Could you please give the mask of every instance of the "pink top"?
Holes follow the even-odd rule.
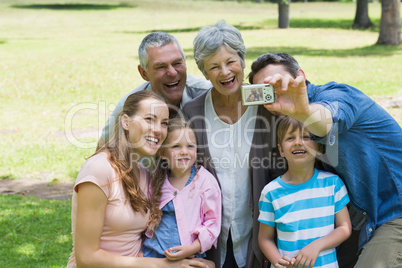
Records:
[[[75,236],[77,208],[77,199],[78,185],[85,182],[92,182],[101,188],[107,198],[107,204],[103,229],[100,240],[100,248],[106,251],[120,255],[127,256],[137,256],[140,251],[142,244],[142,240],[141,236],[147,227],[147,222],[149,218],[149,212],[144,214],[144,211],[134,212],[127,198],[121,183],[109,162],[107,153],[103,152],[93,156],[84,163],[76,179],[72,201],[72,211],[71,215],[72,223],[73,249],[67,267],[76,267],[74,242],[75,244]],[[148,196],[148,189],[151,178],[151,174],[140,163],[140,177],[139,181],[141,190]]]
[[[162,189],[161,203],[158,207],[162,209],[168,202],[172,200],[175,208],[175,212],[180,239],[182,245],[190,245],[198,238],[201,244],[201,253],[205,252],[213,246],[217,247],[217,239],[220,233],[221,225],[221,191],[216,179],[211,173],[201,166],[191,183],[186,186],[181,190],[177,189],[170,184],[167,175]]]

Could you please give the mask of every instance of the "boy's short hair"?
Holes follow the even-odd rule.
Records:
[[[289,116],[285,116],[279,121],[277,129],[277,138],[278,144],[281,144],[285,135],[290,127],[291,127],[291,132],[295,131],[297,129],[303,130],[304,129],[304,125],[299,121]]]
[[[296,129],[300,129],[300,131],[303,131],[305,127],[301,122],[289,116],[283,116],[283,118],[279,120],[277,128],[277,141],[281,146],[284,137],[287,132],[289,128],[291,128],[291,132],[295,131]],[[317,151],[320,153],[324,153],[324,148],[321,143],[317,143]]]

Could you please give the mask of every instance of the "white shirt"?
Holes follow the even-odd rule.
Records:
[[[237,122],[233,124],[228,124],[220,120],[214,109],[210,90],[205,100],[205,110],[206,130],[208,141],[208,145],[213,164],[221,187],[223,208],[222,219],[222,226],[220,238],[221,246],[221,267],[223,264],[226,256],[228,235],[230,230],[233,243],[233,249],[236,262],[239,267],[244,267],[246,264],[248,242],[251,235],[253,223],[252,214],[252,210],[249,206],[250,186],[250,180],[248,171],[249,161],[249,154],[254,133],[255,123],[257,112],[257,106],[249,106],[247,110]]]

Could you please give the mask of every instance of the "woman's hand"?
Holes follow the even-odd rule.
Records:
[[[185,259],[178,261],[170,261],[167,259],[163,259],[165,262],[163,267],[191,268],[197,267],[198,268],[215,268],[215,264],[211,261],[199,258],[193,258],[191,259]]]

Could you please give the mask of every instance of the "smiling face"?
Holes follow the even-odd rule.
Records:
[[[286,158],[289,166],[295,165],[300,166],[306,166],[312,164],[314,165],[315,159],[319,149],[317,143],[311,140],[308,132],[305,128],[303,131],[299,128],[290,126],[284,135],[281,142],[278,146],[280,153],[282,157]]]
[[[169,116],[168,106],[163,102],[159,100],[149,98],[141,101],[136,113],[130,117],[124,114],[121,119],[123,128],[128,132],[128,139],[131,145],[132,152],[136,153],[140,158],[146,155],[155,155],[157,151],[166,138]]]
[[[204,61],[204,66],[206,74],[206,78],[210,80],[216,90],[221,94],[225,96],[229,96],[237,93],[238,95],[240,92],[240,88],[242,84],[244,76],[244,67],[245,67],[237,53],[229,49],[223,44],[216,54]]]
[[[187,128],[176,129],[171,132],[168,136],[166,140],[160,153],[160,156],[166,159],[168,163],[169,167],[171,171],[174,176],[180,176],[191,172],[191,168],[194,164],[196,160],[197,149],[196,142],[196,138],[193,130],[187,127]]]
[[[153,90],[165,97],[169,104],[178,106],[180,104],[186,82],[186,73],[187,69],[185,59],[182,54],[180,49],[176,43],[171,43],[161,47],[154,47],[147,49],[148,61],[148,71],[144,70],[141,66],[138,66],[139,71],[143,79],[150,82]]]

